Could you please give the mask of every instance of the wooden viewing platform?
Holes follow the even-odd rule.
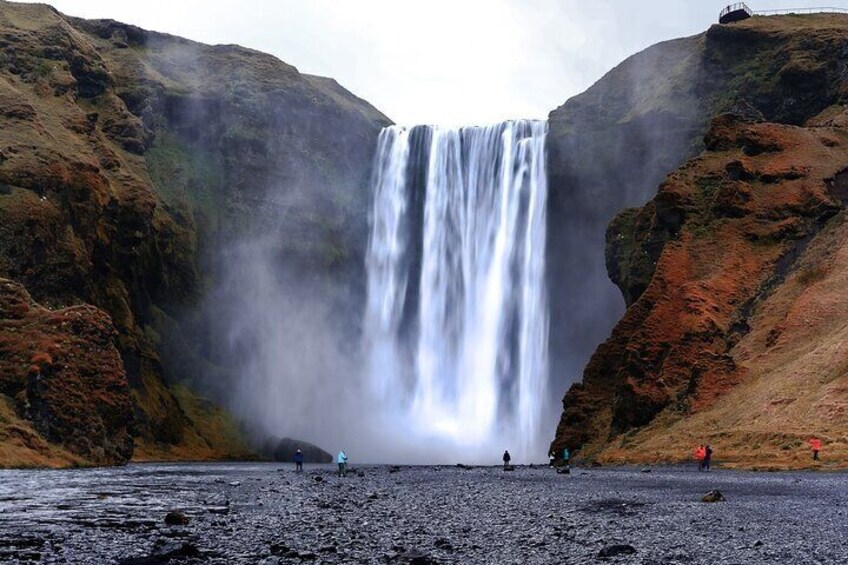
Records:
[[[724,24],[740,21],[755,16],[785,15],[798,14],[831,13],[841,13],[848,14],[848,8],[824,7],[819,7],[769,10],[755,11],[752,10],[743,2],[733,4],[729,5],[721,11],[719,18],[719,23]]]

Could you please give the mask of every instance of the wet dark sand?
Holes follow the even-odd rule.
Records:
[[[547,468],[519,468],[510,473],[493,466],[467,470],[454,467],[359,467],[366,475],[337,479],[333,467],[309,467],[301,474],[282,464],[149,465],[112,469],[53,471],[0,471],[0,562],[62,563],[525,563],[848,563],[848,510],[845,494],[848,475],[817,473],[759,473],[716,471],[708,474],[687,468],[655,468],[649,474],[636,469],[575,469],[571,475],[558,475]],[[163,522],[167,511],[180,509],[191,519],[187,526],[168,526]],[[711,504],[699,502],[703,493],[719,488],[727,501]]]

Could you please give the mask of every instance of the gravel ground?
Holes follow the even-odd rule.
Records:
[[[0,471],[0,562],[157,564],[161,563],[388,563],[425,565],[435,563],[662,563],[848,563],[848,508],[843,498],[846,474],[799,473],[699,472],[691,468],[617,469],[575,469],[571,475],[559,475],[547,468],[518,467],[511,473],[496,467],[362,467],[340,480],[329,466],[307,466],[303,474],[281,464],[144,464],[122,468],[56,471]],[[171,510],[181,510],[190,521],[185,525],[166,525],[165,516]],[[710,504],[699,500],[712,489],[719,489],[727,500]]]

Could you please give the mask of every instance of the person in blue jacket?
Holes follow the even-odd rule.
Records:
[[[346,476],[346,463],[348,458],[344,451],[345,450],[341,450],[337,456],[337,460],[339,471],[339,477],[343,477]]]
[[[303,469],[303,464],[304,456],[301,450],[298,448],[294,456],[294,461],[296,465],[296,471],[300,473]]]
[[[563,451],[563,457],[566,469],[567,468],[569,468],[570,457],[570,453],[568,447],[565,447]]]

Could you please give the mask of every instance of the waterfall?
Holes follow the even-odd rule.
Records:
[[[443,128],[426,126],[385,128],[380,134],[374,167],[371,233],[366,259],[368,282],[364,330],[370,385],[379,402],[419,436],[441,439],[467,450],[495,445],[509,447],[515,455],[528,457],[538,445],[540,420],[547,377],[547,345],[548,315],[544,277],[547,184],[544,148],[547,124],[539,121],[510,121],[486,127]]]

